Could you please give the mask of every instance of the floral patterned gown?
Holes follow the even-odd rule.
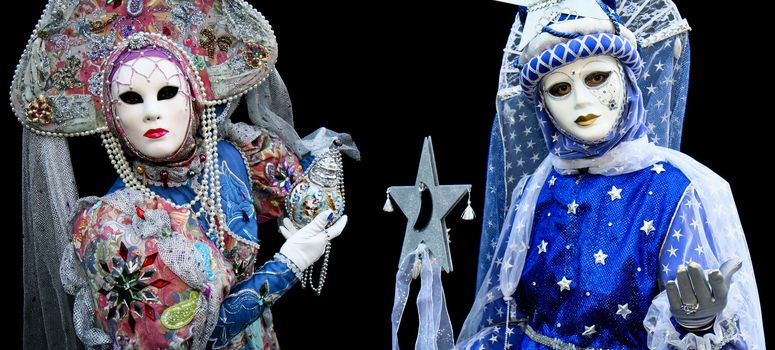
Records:
[[[194,198],[193,188],[202,177],[191,178],[186,185],[175,187],[148,185],[158,196],[152,199],[124,186],[120,179],[105,197],[86,197],[79,201],[79,210],[72,223],[75,259],[64,259],[62,269],[73,269],[82,282],[73,284],[82,298],[81,302],[93,309],[93,320],[80,320],[86,327],[78,325],[78,319],[84,317],[76,312],[76,327],[79,338],[110,340],[114,348],[131,349],[168,349],[189,348],[218,322],[216,330],[209,342],[208,347],[236,349],[278,349],[267,308],[296,282],[300,273],[293,263],[279,253],[258,269],[254,268],[259,246],[256,223],[278,218],[282,213],[284,195],[302,172],[298,160],[277,137],[264,130],[241,124],[241,134],[218,142],[218,167],[220,171],[222,207],[231,233],[226,235],[224,253],[220,252],[214,242],[218,238],[206,236],[208,224],[203,215],[198,218],[192,214],[200,207],[198,202],[190,209],[180,206]],[[241,323],[231,322],[231,316],[240,316]],[[256,321],[246,328],[246,317]],[[243,314],[233,314],[237,308]]]

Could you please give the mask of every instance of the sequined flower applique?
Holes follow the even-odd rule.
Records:
[[[148,303],[158,303],[157,293],[147,287],[162,288],[172,283],[161,278],[149,283],[156,273],[152,267],[159,253],[150,254],[141,260],[140,254],[130,253],[122,241],[117,256],[113,256],[109,264],[105,261],[100,261],[100,267],[105,274],[104,279],[105,284],[98,292],[106,297],[107,303],[105,310],[108,319],[122,320],[124,317],[128,317],[128,322],[133,333],[136,322],[134,315],[141,319],[145,317],[155,321],[157,317],[156,312]]]

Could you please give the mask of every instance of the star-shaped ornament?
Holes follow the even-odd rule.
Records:
[[[590,337],[596,333],[598,332],[595,329],[595,325],[591,325],[593,326],[584,326],[585,329],[582,335],[586,337]]]
[[[616,313],[617,315],[621,315],[623,319],[626,319],[629,314],[632,313],[629,309],[628,307],[628,303],[622,305],[621,304],[617,304],[618,306],[618,310]]]
[[[551,187],[554,186],[557,179],[555,176],[552,176],[549,181],[548,183],[550,188]]]
[[[408,220],[401,254],[399,262],[416,249],[419,243],[423,242],[438,260],[441,268],[448,273],[452,271],[452,264],[445,218],[470,189],[471,185],[439,185],[431,138],[426,136],[424,144],[415,184],[411,186],[390,186],[389,193]]]
[[[572,281],[573,280],[568,280],[564,275],[562,279],[556,283],[560,286],[560,292],[564,291],[565,290],[570,290],[570,285]]]
[[[639,229],[642,231],[644,231],[647,236],[652,232],[655,231],[655,228],[653,224],[653,220],[648,221],[644,220],[643,222],[643,226]]]
[[[604,252],[600,249],[595,255],[594,253],[595,262],[596,264],[600,264],[605,265],[605,260],[608,256],[607,254],[603,253]]]
[[[654,164],[651,169],[651,171],[653,171],[657,174],[662,174],[660,173],[667,171],[664,169],[664,165],[660,163],[656,164]]]
[[[547,248],[548,242],[542,240],[540,244],[538,246],[538,254],[545,253]]]
[[[573,202],[568,204],[568,208],[567,213],[576,215],[577,213],[577,208],[579,207],[574,198]]]
[[[621,199],[621,193],[622,189],[620,188],[616,188],[616,186],[612,186],[611,190],[606,193],[611,196],[611,201],[613,201],[617,199]]]

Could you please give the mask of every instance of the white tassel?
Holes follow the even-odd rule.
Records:
[[[422,254],[419,254],[415,259],[412,269],[412,278],[415,279],[420,275],[422,268]]]
[[[675,60],[679,60],[682,54],[683,45],[679,35],[678,37],[677,35],[675,42],[674,43],[673,50],[674,58]]]
[[[470,190],[469,188],[468,195],[467,206],[462,215],[461,218],[468,221],[473,220],[475,217],[475,213],[472,207],[471,206],[470,194]]]
[[[389,192],[390,194],[390,192],[389,188],[386,192],[386,199],[385,203],[383,207],[383,211],[388,212],[393,212],[394,210],[394,209],[391,202]]]

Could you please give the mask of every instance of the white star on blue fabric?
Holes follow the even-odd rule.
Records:
[[[653,224],[653,220],[649,220],[649,221],[644,220],[643,222],[643,226],[639,229],[642,231],[644,231],[647,236],[652,232],[655,231],[655,228]]]
[[[577,213],[577,209],[579,206],[574,199],[571,203],[567,205],[568,207],[567,213],[576,215]]]
[[[663,164],[659,163],[658,164],[654,164],[651,169],[651,171],[653,171],[657,173],[658,174],[660,174],[665,171]]]
[[[671,236],[677,239],[676,240],[680,242],[680,237],[682,237],[681,231],[680,229],[678,230],[674,230],[674,234]]]
[[[545,253],[547,248],[548,242],[542,240],[540,244],[536,247],[538,247],[538,254]]]
[[[605,265],[605,259],[609,256],[603,252],[601,248],[595,255],[594,253],[595,262],[596,264],[600,264]]]
[[[586,337],[590,337],[597,332],[595,329],[595,325],[591,325],[593,326],[584,326],[585,329],[582,335]]]
[[[678,256],[676,254],[677,250],[678,249],[674,248],[671,244],[670,249],[666,250],[669,252],[669,256],[672,257]]]
[[[620,188],[616,188],[616,186],[612,186],[611,190],[606,193],[611,196],[611,201],[613,201],[617,199],[622,199],[621,194],[622,189]]]
[[[663,266],[663,271],[667,276],[671,270],[670,270],[668,265],[666,264],[661,265]]]
[[[652,83],[651,85],[647,87],[648,93],[648,94],[652,94],[655,93],[656,89],[656,88]]]
[[[554,186],[557,179],[555,176],[552,176],[548,182],[549,186],[550,187]]]
[[[622,319],[626,319],[629,314],[632,313],[628,308],[628,303],[622,305],[621,304],[617,304],[618,306],[618,310],[615,314],[620,315],[624,318]]]
[[[655,66],[657,71],[659,70],[663,70],[664,65],[660,60]]]
[[[571,290],[570,285],[572,281],[573,280],[568,280],[564,275],[562,279],[556,283],[560,286],[560,292],[564,291],[565,290]]]

